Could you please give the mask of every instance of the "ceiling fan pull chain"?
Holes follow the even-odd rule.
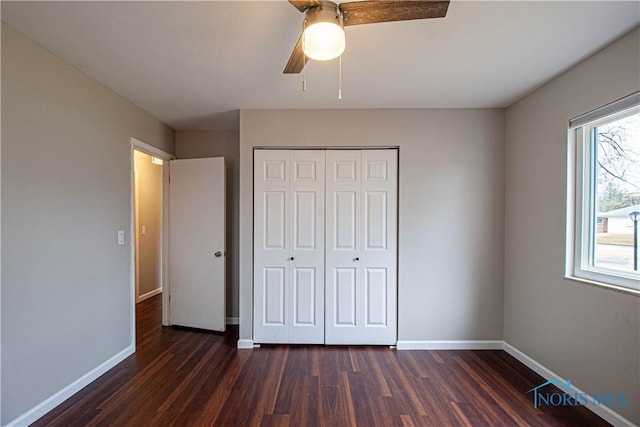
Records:
[[[302,80],[302,91],[306,93],[306,78],[305,67],[307,60],[305,51],[306,45],[306,39],[305,35],[306,25],[307,20],[305,18],[303,21],[302,46],[303,45],[303,59]]]
[[[342,83],[342,55],[340,55],[339,60],[339,81],[338,96],[338,100],[342,100],[342,89],[341,91]]]

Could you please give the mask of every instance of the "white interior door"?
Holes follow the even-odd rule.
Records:
[[[324,152],[317,150],[255,150],[254,155],[254,343],[324,343]]]
[[[292,150],[290,154],[291,173],[290,188],[290,235],[291,239],[290,252],[291,285],[290,289],[291,325],[289,329],[289,343],[324,343],[324,239],[325,206],[324,202],[325,180],[325,152],[317,150]]]
[[[395,344],[397,337],[396,307],[397,303],[397,150],[329,150],[326,155],[326,201],[327,205],[326,236],[326,326],[325,335],[327,344]]]
[[[169,257],[170,313],[170,324],[219,331],[224,331],[226,326],[225,303],[225,173],[224,158],[202,158],[170,161],[170,195],[169,230],[170,244]]]

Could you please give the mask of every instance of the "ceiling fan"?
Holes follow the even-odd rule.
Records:
[[[301,72],[309,58],[319,60],[328,60],[336,58],[343,53],[345,46],[344,26],[445,17],[449,4],[449,0],[439,1],[406,0],[370,0],[347,2],[338,4],[332,1],[318,0],[288,0],[292,5],[305,14],[305,18],[303,22],[303,32],[296,45],[283,72],[285,74],[296,74]]]

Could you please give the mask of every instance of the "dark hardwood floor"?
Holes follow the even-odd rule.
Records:
[[[236,350],[237,328],[231,328],[225,335],[160,327],[161,297],[157,296],[137,305],[137,352],[35,423],[36,426],[201,426],[219,425],[240,426],[470,426],[504,426],[523,425],[546,426],[593,426],[609,425],[583,407],[546,407],[534,409],[531,395],[524,392],[544,382],[542,378],[503,351],[395,351],[384,347],[266,346],[252,350]]]

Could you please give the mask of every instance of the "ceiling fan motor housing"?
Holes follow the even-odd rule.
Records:
[[[344,27],[343,16],[341,11],[336,3],[329,1],[322,1],[320,5],[318,6],[307,9],[305,17],[305,21],[304,25],[308,27],[318,22],[330,22],[334,23],[342,28]]]

